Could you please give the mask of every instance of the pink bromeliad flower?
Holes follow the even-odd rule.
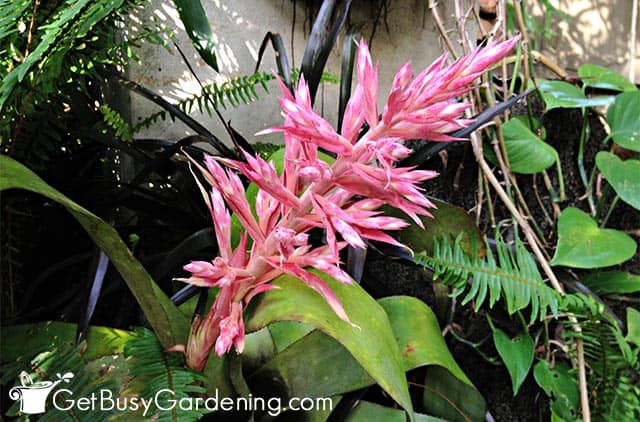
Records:
[[[423,195],[421,183],[436,176],[436,172],[394,166],[397,161],[409,155],[411,151],[399,142],[418,138],[442,141],[454,140],[447,133],[463,127],[470,122],[461,117],[468,104],[456,101],[488,67],[505,57],[513,48],[518,39],[504,42],[493,42],[448,65],[445,54],[414,78],[408,62],[399,69],[381,115],[378,110],[377,66],[373,66],[366,42],[360,42],[357,60],[357,86],[347,106],[340,133],[313,111],[307,84],[302,76],[294,95],[281,83],[283,96],[279,101],[285,116],[284,124],[261,133],[280,132],[284,133],[285,159],[283,173],[277,174],[274,164],[245,153],[246,163],[207,155],[203,166],[193,161],[210,187],[209,193],[200,187],[212,217],[220,255],[211,261],[194,261],[184,267],[192,276],[181,280],[194,285],[220,288],[217,298],[205,318],[194,320],[186,349],[187,365],[197,370],[202,370],[213,347],[218,355],[226,354],[233,346],[238,354],[244,350],[243,311],[254,296],[276,287],[270,283],[283,273],[295,276],[320,294],[337,315],[345,321],[349,319],[339,300],[324,281],[308,269],[314,268],[344,283],[351,283],[352,279],[340,266],[339,252],[347,245],[364,249],[366,239],[400,245],[387,231],[403,229],[408,223],[402,219],[383,215],[379,209],[384,203],[400,209],[421,226],[420,215],[430,216],[428,209],[434,207]],[[253,210],[250,205],[240,179],[235,171],[239,171],[259,187]],[[326,230],[326,245],[314,246],[309,243],[307,231],[317,226]],[[243,226],[239,244],[232,249],[230,208]],[[336,154],[336,160],[330,165],[318,158],[318,147]],[[359,138],[359,133],[365,121],[370,129]],[[249,238],[253,241],[248,251]]]

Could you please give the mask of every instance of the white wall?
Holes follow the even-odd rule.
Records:
[[[230,77],[252,74],[260,44],[267,31],[279,32],[284,39],[292,66],[299,66],[306,43],[310,22],[306,20],[306,6],[311,0],[202,0],[213,29],[219,40],[217,52],[221,73],[217,74],[202,62],[188,40],[171,0],[155,0],[154,6],[147,10],[147,14],[162,20],[171,27],[176,28],[177,42],[186,53],[203,83],[221,82]],[[561,67],[575,70],[580,63],[595,63],[611,66],[627,75],[629,60],[629,34],[632,0],[552,0],[553,4],[574,18],[552,25],[558,36],[553,42],[544,45],[544,52],[557,60]],[[372,47],[372,57],[380,66],[380,94],[384,98],[397,67],[410,59],[416,73],[426,66],[441,53],[442,49],[426,0],[388,0],[387,26],[381,21],[377,28]],[[198,85],[175,50],[167,51],[156,46],[147,46],[141,51],[142,65],[133,64],[129,70],[131,79],[148,87],[173,102],[199,91]],[[251,141],[255,141],[253,134],[263,129],[280,124],[282,120],[276,98],[279,93],[274,81],[269,84],[271,94],[266,94],[258,87],[261,99],[254,103],[221,111],[237,130]],[[318,94],[317,107],[331,123],[336,124],[338,85],[326,84]],[[167,120],[141,132],[139,136],[178,139],[190,133],[184,125]],[[371,0],[354,0],[350,17],[350,23],[365,23],[362,32],[368,40],[373,27]],[[132,93],[131,110],[134,124],[158,109],[152,103]],[[224,140],[228,138],[216,119],[195,113],[194,117]],[[452,1],[439,1],[440,10],[448,28],[455,28]],[[325,70],[339,74],[340,68],[341,36]],[[272,51],[270,47],[263,60],[262,70],[275,71],[276,67]],[[529,0],[533,11],[538,14],[539,1]],[[640,56],[636,61],[636,79],[640,79]],[[278,142],[278,135],[271,135],[261,141]],[[640,54],[640,46],[635,51]]]
[[[224,81],[228,77],[252,74],[260,44],[267,31],[279,32],[284,40],[292,66],[299,67],[309,31],[309,21],[305,22],[305,1],[297,0],[295,28],[292,28],[294,5],[293,0],[202,0],[219,43],[217,51],[220,74],[216,74],[200,59],[190,43],[171,1],[156,1],[148,13],[177,28],[177,42],[190,59],[201,80],[205,83]],[[378,27],[372,43],[372,57],[380,66],[380,93],[386,93],[397,68],[410,59],[415,72],[429,65],[442,51],[426,4],[423,0],[392,1],[387,19],[388,33],[382,21]],[[148,87],[173,102],[199,91],[199,86],[186,67],[177,51],[167,51],[156,46],[147,46],[139,52],[143,65],[132,64],[129,73],[131,79]],[[235,108],[229,107],[222,112],[235,128],[251,141],[254,133],[282,122],[276,96],[280,91],[273,80],[269,84],[270,94],[265,94],[259,86],[257,90],[261,97],[259,101]],[[318,93],[316,106],[331,123],[336,124],[339,85],[326,84]],[[168,120],[142,132],[138,136],[178,139],[191,132],[183,125]],[[136,123],[157,109],[152,103],[132,93],[132,123]],[[368,1],[354,1],[350,22],[364,22],[371,21]],[[195,113],[194,117],[223,139],[227,139],[221,126],[215,118]],[[343,38],[342,34],[325,69],[338,75],[340,71],[340,55]],[[262,71],[275,72],[276,68],[273,52],[270,46],[261,66]],[[369,22],[363,29],[363,34],[368,38],[373,28]],[[274,135],[261,141],[277,141],[279,137]]]

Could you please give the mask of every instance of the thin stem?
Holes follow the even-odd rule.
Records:
[[[601,228],[606,226],[607,222],[616,206],[619,199],[619,195],[616,194],[613,200],[605,217],[600,225]]]

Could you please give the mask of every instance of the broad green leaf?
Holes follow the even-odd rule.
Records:
[[[480,393],[473,387],[468,384],[461,381],[447,370],[440,366],[429,366],[426,370],[423,393],[423,407],[425,412],[452,422],[485,421],[486,404],[484,399]]]
[[[569,207],[562,211],[558,221],[558,245],[551,264],[577,268],[592,268],[605,267],[619,264],[629,259],[635,254],[637,246],[635,241],[628,235],[620,231],[612,229],[600,229],[594,220],[586,213],[576,208]]]
[[[614,96],[603,96],[591,98],[587,98],[579,88],[566,82],[560,81],[554,81],[542,80],[539,84],[539,90],[546,105],[546,111],[556,108],[576,108],[600,106],[611,104],[615,98]]]
[[[386,311],[398,344],[401,349],[406,371],[429,365],[438,365],[444,367],[452,374],[465,383],[474,386],[455,361],[447,347],[443,337],[435,314],[425,303],[413,297],[405,296],[395,296],[378,300],[378,302]]]
[[[604,151],[600,151],[596,156],[596,164],[598,168],[621,199],[638,210],[640,210],[640,160],[632,159],[623,161],[614,154]],[[640,113],[637,118],[640,122]]]
[[[498,353],[507,367],[512,382],[513,394],[515,396],[530,370],[534,356],[534,344],[533,340],[528,333],[520,333],[511,339],[508,335],[498,328],[493,327],[493,340]]]
[[[461,246],[466,253],[471,255],[474,245],[477,249],[478,256],[483,257],[485,253],[485,245],[481,234],[472,218],[461,208],[433,198],[428,198],[437,208],[429,210],[434,217],[420,216],[424,229],[418,226],[400,210],[387,206],[382,207],[384,214],[405,219],[410,225],[395,233],[399,241],[407,246],[416,253],[425,252],[432,255],[434,248],[434,239],[441,239],[448,236],[451,240],[456,239],[461,232],[462,234]]]
[[[51,321],[42,323],[8,326],[2,327],[0,333],[3,340],[0,344],[0,357],[3,362],[13,361],[20,359],[27,361],[40,352],[57,348],[62,345],[74,345],[78,325],[69,323]],[[105,327],[90,326],[87,337],[87,346],[82,358],[86,360],[92,360],[104,356],[122,353],[125,342],[133,337],[133,334],[127,331]]]
[[[611,129],[610,135],[617,144],[625,148],[635,151],[640,152],[640,91],[637,90],[632,92],[627,92],[620,94],[615,98],[615,102],[611,105],[607,111],[607,119]]]
[[[640,292],[640,275],[637,275],[621,271],[603,271],[589,274],[583,277],[581,281],[594,292],[598,294],[606,294],[617,293],[621,294],[628,293],[635,293]]]
[[[269,329],[275,346],[276,352],[281,352],[293,343],[306,335],[316,328],[312,325],[296,322],[282,321],[284,322],[277,322],[269,325]]]
[[[322,273],[316,274],[324,280],[339,299],[352,323],[345,322],[336,315],[322,297],[297,278],[290,276],[281,276],[273,284],[281,288],[269,291],[259,296],[254,306],[250,308],[245,329],[250,333],[277,321],[297,321],[313,325],[335,339],[350,352],[359,364],[392,398],[411,414],[412,408],[400,353],[387,316],[382,307],[378,304],[357,284],[345,285]]]
[[[637,310],[627,306],[627,324],[628,330],[626,340],[633,343],[638,346],[640,346],[640,312]]]
[[[219,71],[215,51],[215,47],[217,40],[211,29],[206,13],[200,1],[201,0],[174,0],[177,9],[186,31],[193,45],[203,60],[217,72]]]
[[[375,382],[355,359],[338,341],[318,330],[314,330],[279,353],[271,359],[248,378],[248,383],[254,387],[254,391],[258,394],[266,394],[273,392],[282,394],[289,398],[294,397],[327,397],[339,395],[375,384]]]
[[[245,335],[245,346],[242,354],[240,355],[242,363],[242,370],[251,371],[261,366],[276,354],[276,348],[268,326],[262,329]]]
[[[549,167],[559,160],[556,150],[533,133],[521,119],[516,118],[512,118],[502,125],[504,140],[510,168],[514,173],[528,174],[532,174],[541,172]]]
[[[592,64],[584,64],[579,67],[578,72],[579,77],[581,78],[584,86],[619,91],[634,91],[638,88],[626,78],[618,73],[604,67]]]
[[[108,255],[111,261],[127,284],[154,330],[161,344],[166,347],[185,342],[189,331],[189,321],[169,299],[156,283],[152,279],[141,264],[131,253],[114,228],[95,215],[50,186],[34,173],[23,165],[9,157],[0,155],[0,191],[7,189],[24,189],[43,195],[65,207],[83,227],[96,244]]]
[[[374,421],[395,422],[406,422],[406,414],[403,410],[396,409],[365,401],[360,401],[353,411],[349,414],[345,420],[345,422],[370,422]],[[445,422],[445,420],[436,417],[418,413],[414,413],[414,420],[417,422]]]
[[[576,420],[578,413],[579,393],[577,381],[574,376],[569,373],[570,369],[562,363],[556,362],[555,366],[552,370],[548,361],[542,360],[535,365],[534,370],[534,378],[538,384],[552,400],[551,407],[552,411],[560,417],[567,421],[571,421]]]

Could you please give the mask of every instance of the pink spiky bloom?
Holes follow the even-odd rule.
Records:
[[[434,207],[423,194],[421,183],[436,176],[436,172],[395,166],[396,162],[411,153],[400,141],[418,138],[442,141],[454,140],[447,133],[463,127],[470,122],[461,116],[468,105],[454,99],[472,88],[472,83],[491,65],[505,57],[517,42],[518,38],[503,42],[493,42],[448,65],[444,55],[414,78],[408,62],[398,70],[381,117],[378,112],[377,66],[373,65],[366,42],[360,42],[357,61],[357,86],[346,108],[340,134],[325,120],[313,111],[307,84],[302,76],[294,95],[280,82],[284,96],[279,100],[285,116],[284,125],[263,132],[283,132],[285,144],[285,160],[282,174],[277,174],[274,164],[245,153],[246,162],[206,156],[203,166],[192,160],[210,186],[209,194],[200,186],[213,220],[220,255],[210,262],[200,261],[192,262],[184,267],[192,276],[181,280],[198,286],[219,287],[219,293],[207,316],[194,321],[186,349],[187,363],[191,368],[202,370],[212,349],[220,356],[234,347],[241,354],[244,344],[244,326],[242,312],[253,297],[275,287],[270,283],[281,274],[289,274],[299,279],[320,294],[339,317],[348,322],[348,317],[340,302],[325,281],[308,269],[317,269],[344,283],[351,283],[352,279],[340,266],[339,252],[347,245],[363,249],[367,239],[403,246],[386,232],[401,229],[408,224],[405,220],[383,215],[379,209],[384,203],[400,209],[422,227],[421,215],[430,216],[428,209]],[[234,170],[239,171],[259,187],[254,210],[250,206],[240,179]],[[241,240],[234,249],[231,243],[231,220],[228,208],[235,213],[242,226]],[[313,246],[308,241],[308,231],[316,226],[326,230],[327,245]],[[330,165],[319,159],[318,147],[336,154],[336,160]],[[358,133],[366,121],[370,129],[358,139]],[[253,242],[247,251],[249,237]]]

